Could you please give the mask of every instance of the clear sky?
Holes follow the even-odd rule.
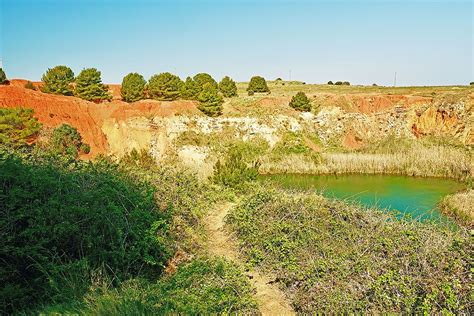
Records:
[[[38,80],[47,68],[62,64],[70,66],[77,75],[85,67],[95,67],[102,71],[104,83],[118,83],[128,72],[138,72],[148,78],[155,73],[170,71],[184,78],[199,72],[208,72],[217,79],[229,75],[239,81],[247,80],[253,75],[262,75],[268,79],[283,78],[297,80],[315,83],[340,80],[358,84],[393,84],[394,73],[397,72],[397,85],[439,85],[466,84],[473,80],[473,5],[471,1],[446,0],[442,1],[417,0],[407,1],[334,1],[224,0],[220,1],[188,0],[151,1],[137,0],[1,0],[0,55],[8,77]]]

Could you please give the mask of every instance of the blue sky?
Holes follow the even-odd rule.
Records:
[[[85,67],[95,67],[102,71],[104,82],[117,84],[128,72],[138,72],[148,78],[155,73],[170,71],[184,78],[199,72],[207,72],[219,79],[226,74],[240,81],[248,80],[252,75],[262,75],[268,79],[283,78],[297,80],[313,83],[341,80],[357,84],[392,84],[395,70],[398,85],[437,85],[466,84],[473,80],[473,6],[471,1],[306,1],[288,0],[220,1],[180,0],[171,1],[42,0],[1,0],[0,55],[8,77],[38,80],[47,68],[62,64],[70,66],[77,75]]]

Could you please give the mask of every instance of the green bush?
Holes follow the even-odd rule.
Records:
[[[4,68],[0,68],[0,84],[6,84],[8,81],[5,73],[3,69]]]
[[[179,77],[168,72],[167,72],[152,76],[149,80],[148,85],[148,92],[151,98],[159,100],[175,100],[179,98],[183,83]]]
[[[194,82],[195,81],[199,88],[199,92],[201,92],[206,84],[210,84],[211,86],[217,90],[218,89],[218,85],[216,81],[216,80],[213,79],[212,76],[206,73],[197,73],[193,78]]]
[[[135,73],[130,73],[124,77],[122,81],[121,90],[121,95],[122,99],[126,102],[134,102],[140,100],[144,98],[144,91],[146,82],[142,75]]]
[[[237,88],[236,84],[229,76],[225,76],[221,81],[219,84],[219,89],[221,93],[222,93],[224,97],[232,97],[237,96]]]
[[[333,85],[334,83],[332,81],[328,81],[327,85],[328,84],[329,85]]]
[[[187,100],[196,100],[201,90],[199,86],[191,77],[187,77],[183,85],[182,85],[180,93],[180,97]]]
[[[199,93],[198,98],[199,103],[198,108],[200,110],[205,114],[211,117],[218,116],[222,114],[223,106],[222,107],[223,102],[223,98],[219,94],[217,88],[213,85],[209,83],[204,85],[203,90]]]
[[[82,143],[82,138],[80,134],[77,129],[66,124],[62,124],[62,125],[53,130],[50,141],[51,149],[54,153],[62,155],[66,155],[73,158],[77,158],[80,152],[88,154],[90,151],[90,145]]]
[[[31,81],[27,81],[24,86],[24,88],[34,90],[36,90],[36,88],[32,82]]]
[[[117,290],[103,290],[87,295],[81,307],[77,308],[51,307],[41,313],[48,314],[111,315],[208,315],[237,314],[252,315],[258,313],[257,305],[253,297],[253,292],[246,277],[240,272],[239,268],[230,262],[220,259],[213,259],[199,258],[179,267],[176,273],[167,276],[155,283],[135,279],[125,283]]]
[[[42,80],[44,84],[41,90],[46,93],[64,95],[68,96],[73,95],[73,90],[71,84],[74,80],[74,73],[69,67],[60,65],[47,70],[42,76]]]
[[[227,220],[239,239],[242,251],[249,264],[272,273],[292,299],[292,304],[298,313],[307,314],[316,311],[323,313],[430,314],[469,314],[472,300],[470,286],[472,243],[468,231],[461,229],[454,230],[445,226],[396,218],[394,214],[347,204],[342,201],[330,200],[308,191],[298,193],[268,188],[270,184],[260,187],[254,186],[254,192],[231,210]]]
[[[81,71],[81,73],[76,77],[75,95],[85,100],[89,101],[98,102],[106,100],[111,101],[112,97],[108,91],[108,87],[102,83],[101,72],[94,68],[89,68]]]
[[[350,85],[350,82],[346,81],[345,81],[341,84],[344,85]]]
[[[289,104],[289,106],[299,111],[304,111],[308,112],[311,111],[311,105],[310,101],[304,92],[299,92],[294,96],[293,96]]]
[[[249,94],[250,95],[254,93],[261,93],[270,92],[270,91],[264,78],[259,76],[256,76],[252,77],[247,88],[247,90]]]
[[[470,85],[474,85],[474,82],[470,82]]]
[[[344,83],[341,81],[337,81],[336,80],[335,85],[341,85]]]
[[[0,108],[0,145],[19,147],[24,145],[38,134],[41,128],[41,124],[33,116],[33,110],[20,108]]]
[[[223,164],[219,159],[214,167],[214,173],[212,178],[213,182],[224,185],[229,187],[238,188],[250,181],[257,180],[259,163],[254,163],[250,166],[245,162],[242,156],[242,152],[237,148],[232,148],[229,152],[227,158]]]
[[[0,303],[2,313],[18,312],[48,302],[58,303],[81,296],[93,282],[116,284],[131,277],[143,276],[156,277],[161,271],[170,254],[167,242],[169,210],[159,210],[154,198],[154,191],[150,186],[121,172],[112,164],[104,162],[94,164],[78,161],[63,168],[55,161],[23,161],[11,156],[0,158],[0,179],[2,206],[0,221],[0,256],[2,263],[0,270]]]

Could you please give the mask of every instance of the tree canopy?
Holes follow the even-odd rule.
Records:
[[[110,100],[113,98],[108,91],[108,87],[102,83],[101,72],[94,68],[89,68],[81,71],[81,73],[76,77],[75,95],[81,98],[89,101],[98,102],[106,100]]]
[[[73,95],[73,90],[71,84],[74,80],[74,72],[67,66],[60,65],[49,69],[43,74],[42,78],[43,84],[42,91],[46,93],[64,95],[68,96]]]
[[[200,88],[196,81],[194,81],[191,77],[187,77],[184,83],[181,88],[180,94],[181,98],[189,100],[193,100],[197,99],[201,89]]]
[[[183,83],[179,77],[168,72],[160,73],[161,74],[154,75],[149,79],[148,86],[148,92],[151,98],[159,100],[175,100],[179,98]]]
[[[311,110],[311,105],[310,101],[304,92],[299,92],[294,96],[293,96],[289,104],[289,106],[299,111],[303,111],[307,112]]]
[[[207,115],[213,117],[218,116],[222,114],[222,108],[223,100],[222,96],[220,96],[216,87],[210,83],[206,83],[203,88],[198,97],[199,102],[198,109]]]
[[[247,90],[249,94],[250,95],[256,92],[261,93],[270,92],[270,91],[264,78],[260,76],[256,76],[252,77],[249,83]]]
[[[221,93],[222,93],[224,97],[230,97],[237,96],[237,88],[236,84],[229,76],[225,76],[221,81],[219,84],[219,89]]]
[[[3,69],[4,68],[0,68],[0,84],[4,84],[8,81],[5,73]]]
[[[146,84],[146,82],[142,75],[135,73],[130,73],[124,77],[122,81],[121,90],[121,96],[124,101],[129,102],[134,102],[140,100],[144,98],[144,91]]]
[[[15,147],[19,147],[26,144],[32,137],[36,136],[41,128],[41,124],[33,116],[33,110],[21,108],[0,108],[0,145],[3,145]]]

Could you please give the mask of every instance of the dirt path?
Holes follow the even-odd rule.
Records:
[[[233,240],[230,233],[225,230],[224,223],[225,217],[234,205],[233,203],[224,203],[217,206],[208,216],[206,222],[208,237],[208,245],[210,253],[217,256],[222,256],[237,263],[242,263],[239,254],[237,246]],[[263,315],[293,315],[295,314],[282,292],[274,285],[270,283],[272,280],[255,271],[252,271],[247,273],[251,283],[256,289],[256,299],[259,305],[260,310]]]

